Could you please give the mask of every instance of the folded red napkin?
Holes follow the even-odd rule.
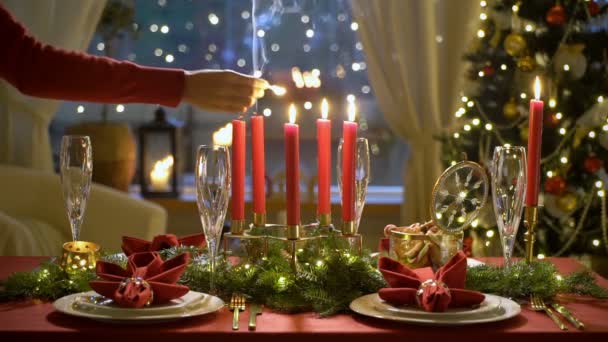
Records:
[[[102,280],[90,281],[90,285],[93,290],[106,297],[113,299],[118,305],[133,308],[138,308],[150,304],[161,304],[166,303],[173,299],[178,298],[188,293],[189,287],[176,284],[188,264],[191,256],[186,252],[166,261],[163,261],[157,252],[143,252],[129,256],[126,270],[115,264],[102,261],[97,262],[96,273]]]
[[[379,268],[390,288],[380,289],[379,294],[380,298],[393,305],[419,305],[425,310],[431,312],[443,312],[449,307],[470,307],[480,304],[486,298],[483,294],[475,291],[465,290],[466,269],[467,265],[466,256],[463,252],[459,252],[434,274],[430,267],[421,268],[412,270],[400,263],[390,258],[382,257],[379,261]]]
[[[205,238],[204,234],[200,233],[198,234],[190,235],[179,238],[172,234],[157,235],[151,242],[137,238],[125,236],[122,239],[122,245],[121,247],[125,255],[129,256],[134,253],[158,251],[181,245],[188,246],[203,247],[205,244]]]

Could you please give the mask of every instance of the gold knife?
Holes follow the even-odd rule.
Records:
[[[261,315],[262,313],[262,306],[259,304],[252,304],[250,305],[249,318],[249,322],[248,324],[249,330],[256,330],[256,323],[257,315]]]
[[[581,330],[583,330],[585,327],[583,323],[572,315],[572,314],[567,308],[560,304],[556,303],[552,303],[551,305],[555,310],[566,318],[572,324],[577,328]]]

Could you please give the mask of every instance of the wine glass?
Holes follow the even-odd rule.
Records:
[[[62,137],[60,157],[60,174],[63,196],[71,229],[73,241],[78,241],[80,237],[80,227],[82,223],[90,190],[93,166],[92,157],[92,149],[90,140],[88,136],[66,135]]]
[[[358,230],[359,225],[365,203],[368,185],[371,179],[370,168],[370,157],[368,140],[365,138],[358,138],[356,142],[355,151],[355,230]],[[338,147],[337,160],[337,175],[340,194],[342,194],[342,161],[343,139],[341,139]]]
[[[212,292],[215,290],[215,280],[216,260],[224,222],[229,200],[231,181],[230,160],[230,156],[228,148],[224,146],[212,145],[200,145],[197,152],[196,169],[196,178],[197,202],[203,230],[207,240],[209,257],[209,263],[211,275],[210,288]]]
[[[492,194],[495,214],[500,235],[503,250],[505,269],[509,268],[515,239],[521,218],[524,205],[524,198],[527,174],[526,163],[526,153],[524,147],[516,146],[499,146],[494,149],[492,168]]]

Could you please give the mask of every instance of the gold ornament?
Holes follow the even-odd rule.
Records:
[[[511,33],[505,38],[504,43],[504,47],[506,52],[513,57],[517,57],[522,56],[527,47],[526,39],[521,35],[517,33]]]
[[[556,204],[559,209],[567,213],[571,213],[573,211],[577,208],[577,201],[578,201],[577,197],[574,193],[570,192],[562,196],[557,199]]]
[[[514,120],[518,118],[520,114],[517,104],[514,98],[511,98],[503,107],[503,114],[506,118],[510,120]]]
[[[532,71],[535,67],[535,60],[530,56],[525,56],[517,60],[517,67],[521,70],[525,72],[529,72]]]
[[[522,141],[527,141],[528,139],[529,134],[529,130],[528,126],[525,126],[520,128],[520,137]]]

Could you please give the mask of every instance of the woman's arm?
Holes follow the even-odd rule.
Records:
[[[180,102],[184,88],[184,70],[143,67],[129,62],[122,62],[107,58],[62,50],[43,44],[28,34],[26,30],[5,8],[0,5],[0,36],[3,42],[0,46],[0,77],[5,79],[23,93],[32,96],[57,99],[102,102],[127,103],[131,102],[156,103],[169,106],[176,106]]]
[[[268,85],[267,81],[231,71],[215,70],[186,71],[179,69],[158,68],[141,66],[130,62],[63,50],[37,41],[4,7],[0,4],[0,76],[26,95],[54,99],[119,103],[150,103],[176,107],[182,100],[204,109],[215,111],[243,112],[254,103],[256,99],[262,97]]]

